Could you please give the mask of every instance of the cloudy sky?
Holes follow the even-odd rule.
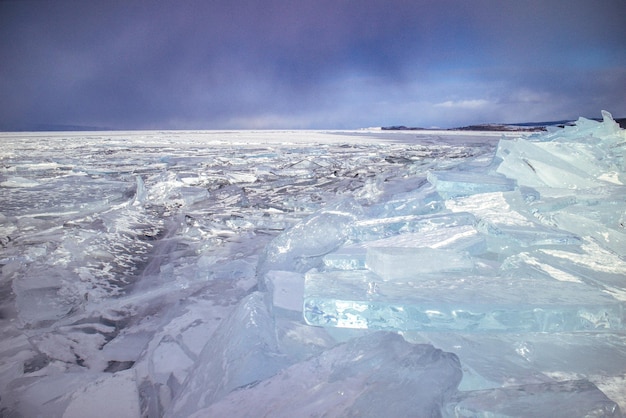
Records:
[[[0,2],[0,128],[39,124],[78,125],[118,129],[354,128],[400,124],[425,127],[451,127],[484,122],[514,122],[599,117],[602,108],[620,118],[626,115],[626,0],[492,0],[376,0],[230,0],[122,1],[4,0]]]

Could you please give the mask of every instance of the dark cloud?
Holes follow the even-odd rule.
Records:
[[[72,1],[0,1],[0,126],[43,123],[101,126],[116,128],[155,128],[356,127],[399,123],[448,126],[495,120],[525,120],[543,112],[542,119],[572,117],[606,108],[621,116],[626,112],[626,99],[618,93],[626,78],[626,28],[622,21],[626,7],[623,0],[554,2],[439,1],[435,2],[354,0],[250,1],[118,1],[96,2]]]

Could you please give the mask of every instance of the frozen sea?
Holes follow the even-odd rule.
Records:
[[[193,131],[0,133],[0,417],[200,417],[417,416],[421,417],[588,416],[621,416],[626,407],[626,205],[625,134],[605,112],[603,123],[580,118],[576,125],[543,133],[447,131]]]

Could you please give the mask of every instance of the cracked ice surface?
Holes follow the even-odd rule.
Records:
[[[535,393],[542,392],[541,404],[576,400],[567,411],[618,417],[615,401],[623,403],[626,354],[621,314],[624,291],[623,230],[614,225],[623,221],[623,140],[610,124],[581,120],[578,135],[610,137],[611,145],[598,151],[584,140],[573,146],[562,133],[554,132],[543,147],[564,161],[555,167],[564,170],[576,164],[567,157],[573,148],[580,151],[589,167],[571,183],[555,184],[555,176],[535,172],[554,162],[540,152],[519,157],[527,148],[496,146],[502,135],[491,133],[345,131],[111,132],[35,134],[0,134],[0,261],[2,272],[0,287],[0,411],[7,416],[238,416],[391,415],[402,416],[472,416],[511,412],[497,400],[504,397],[531,415],[541,415],[541,405],[531,403]],[[311,313],[312,285],[330,307],[352,302],[354,329],[310,326],[302,319],[323,326]],[[434,304],[422,318],[442,328],[433,333],[417,327],[411,313],[420,297]],[[525,287],[530,293],[523,310],[509,310]],[[536,176],[522,184],[513,174],[530,166]],[[492,305],[494,299],[501,299],[499,315],[473,312]],[[367,310],[376,304],[380,319],[372,322]],[[447,315],[438,301],[447,303],[456,316]],[[466,333],[471,326],[485,328],[483,333]],[[515,286],[503,290],[497,277]],[[571,317],[584,319],[582,332]],[[598,169],[593,160],[601,158],[606,167]],[[593,226],[593,234],[581,224],[581,219]],[[451,305],[464,298],[463,310]]]

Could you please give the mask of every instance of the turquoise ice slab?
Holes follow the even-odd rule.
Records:
[[[564,282],[549,278],[523,277],[492,277],[463,274],[442,274],[424,275],[413,280],[385,280],[369,270],[335,271],[323,272],[312,270],[305,275],[304,308],[304,318],[309,325],[346,328],[401,330],[487,332],[533,332],[612,331],[624,329],[624,303],[601,291],[582,283]]]
[[[477,221],[473,214],[466,212],[458,212],[456,213],[439,213],[432,215],[414,215],[383,217],[376,217],[357,221],[352,225],[349,238],[355,242],[372,241],[386,238],[400,234],[421,232],[444,228],[455,227],[466,225],[474,225]]]
[[[501,175],[491,175],[474,172],[446,171],[433,171],[428,173],[427,177],[429,182],[434,185],[438,193],[445,198],[450,198],[490,192],[499,192],[510,191],[514,189],[516,185],[516,181]]]
[[[406,279],[411,279],[422,274],[426,274],[435,272],[471,270],[474,266],[474,261],[466,253],[447,249],[436,249],[425,247],[410,248],[402,247],[367,248],[366,267],[373,272],[380,276],[385,280]]]
[[[477,229],[491,237],[499,238],[503,239],[506,245],[524,248],[530,247],[553,246],[578,246],[582,243],[581,238],[574,234],[538,224],[525,225],[521,226],[515,225],[500,224],[486,220],[481,220],[477,225]]]
[[[323,257],[324,266],[329,269],[344,270],[357,270],[366,268],[366,259],[367,249],[363,246],[355,245],[353,246],[343,246],[336,251],[328,254]]]

